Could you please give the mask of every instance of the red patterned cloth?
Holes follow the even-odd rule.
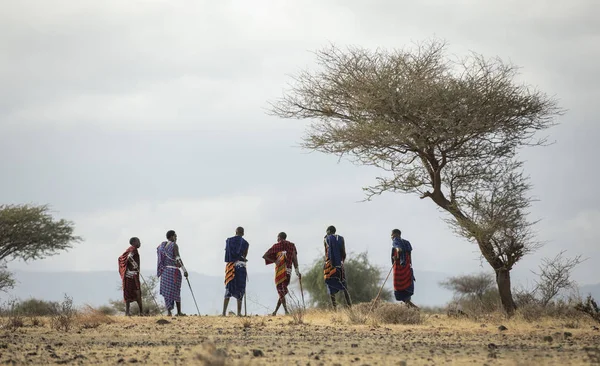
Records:
[[[124,301],[129,302],[137,300],[137,291],[141,290],[139,275],[140,261],[139,253],[136,247],[131,246],[118,258],[119,272],[122,279],[122,285]],[[138,268],[136,270],[128,258],[130,254],[133,254],[133,259],[137,264]]]
[[[275,263],[275,279],[276,287],[279,297],[282,298],[288,293],[288,288],[291,278],[291,271],[293,262],[297,255],[295,244],[286,240],[284,240],[274,244],[265,254],[265,264],[267,265]]]

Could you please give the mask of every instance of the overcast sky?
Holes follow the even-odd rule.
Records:
[[[377,171],[297,148],[307,122],[280,119],[266,115],[267,102],[281,96],[291,73],[314,66],[314,51],[329,44],[398,48],[436,36],[448,40],[450,53],[465,55],[470,49],[489,57],[497,56],[522,67],[521,79],[557,98],[568,113],[548,133],[555,145],[523,152],[538,201],[533,207],[532,218],[542,220],[538,225],[539,239],[548,242],[544,248],[515,266],[515,277],[525,283],[542,258],[566,249],[569,256],[580,254],[590,258],[576,269],[575,278],[582,284],[599,282],[600,199],[597,193],[600,125],[597,120],[597,105],[600,98],[600,30],[598,1],[347,1],[37,1],[0,1],[0,203],[50,204],[58,217],[73,220],[85,241],[67,253],[28,264],[13,262],[8,267],[17,270],[113,270],[131,235],[142,238],[142,265],[155,266],[156,248],[169,228],[177,231],[182,255],[189,270],[215,275],[222,275],[224,242],[239,224],[245,227],[250,247],[249,271],[272,271],[260,258],[282,230],[298,245],[300,264],[308,264],[320,254],[325,227],[334,224],[346,239],[349,250],[357,253],[367,250],[373,262],[388,266],[389,232],[396,226],[413,245],[415,269],[458,274],[483,270],[476,246],[452,234],[433,202],[410,195],[386,194],[364,204],[361,187],[374,182]]]

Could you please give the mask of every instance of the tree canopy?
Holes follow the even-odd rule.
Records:
[[[73,235],[74,229],[74,223],[63,219],[54,220],[48,206],[16,205],[0,205],[0,292],[14,287],[15,282],[11,273],[6,268],[6,262],[16,259],[21,259],[25,261],[40,259],[71,248],[74,243],[81,241],[80,237]]]
[[[369,50],[357,47],[342,49],[332,46],[316,52],[318,68],[299,72],[282,98],[272,103],[271,113],[280,117],[313,120],[301,144],[308,149],[350,158],[354,163],[378,167],[386,173],[376,178],[376,184],[364,188],[368,200],[384,192],[417,193],[423,199],[428,198],[451,215],[449,221],[459,234],[477,243],[482,255],[494,270],[504,307],[511,314],[515,307],[510,290],[510,270],[522,256],[537,248],[527,210],[531,202],[529,180],[518,157],[519,147],[545,145],[546,139],[537,137],[537,132],[553,126],[556,117],[562,113],[555,100],[529,86],[516,81],[518,68],[497,58],[489,59],[474,53],[463,59],[448,57],[445,42],[434,40],[406,50]]]
[[[53,219],[48,206],[16,205],[0,205],[0,261],[4,260],[21,259],[25,261],[39,259],[57,254],[57,253],[71,248],[74,243],[81,241],[80,237],[73,235],[74,229],[74,223],[63,219],[57,220]]]

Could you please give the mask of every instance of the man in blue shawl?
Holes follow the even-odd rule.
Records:
[[[247,275],[246,266],[249,243],[243,238],[244,234],[244,230],[241,226],[236,229],[236,235],[226,239],[225,254],[225,260],[226,264],[225,273],[225,295],[222,316],[226,316],[226,313],[230,298],[233,297],[237,299],[237,315],[241,317],[242,299],[245,294]]]
[[[166,235],[167,241],[162,242],[157,249],[157,275],[160,279],[160,293],[164,298],[169,317],[171,315],[176,303],[177,309],[177,316],[186,316],[181,311],[181,292],[182,276],[180,268],[182,269],[186,278],[188,277],[188,273],[184,266],[180,257],[178,244],[176,244],[177,238],[175,231],[169,230]]]
[[[332,305],[335,311],[337,306],[335,294],[340,291],[344,292],[345,299],[348,307],[351,307],[351,302],[347,287],[344,266],[344,262],[346,258],[345,241],[343,237],[335,234],[337,229],[333,226],[329,226],[326,231],[326,235],[324,238],[325,260],[324,269],[324,277],[328,293],[331,299]]]

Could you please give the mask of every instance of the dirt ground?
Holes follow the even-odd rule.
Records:
[[[518,365],[542,364],[548,365],[600,363],[600,333],[592,322],[583,321],[571,322],[549,320],[533,323],[518,320],[490,321],[484,322],[449,318],[444,315],[424,315],[425,319],[421,325],[348,324],[348,318],[339,313],[310,312],[305,315],[304,324],[295,324],[292,316],[255,316],[243,317],[190,316],[178,318],[156,317],[100,317],[94,320],[77,320],[68,332],[54,330],[50,326],[50,318],[26,319],[23,327],[0,329],[0,363],[7,364],[108,364],[132,363],[159,364],[262,365],[271,364],[322,365],[393,365],[435,364]],[[502,331],[497,328],[503,324],[507,329]]]

